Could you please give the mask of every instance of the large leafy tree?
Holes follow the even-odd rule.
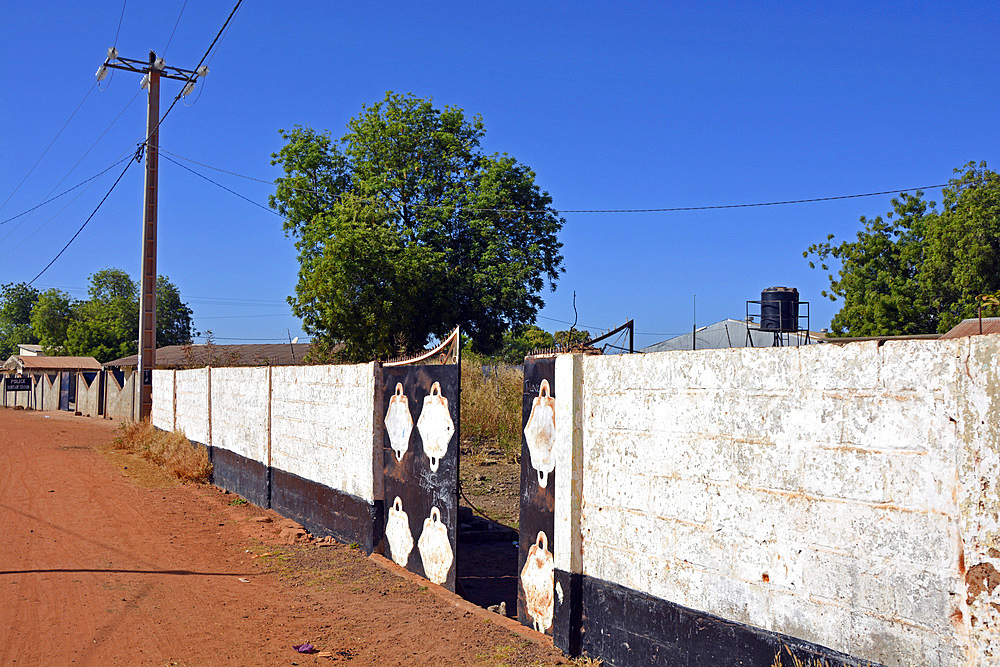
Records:
[[[31,344],[38,343],[38,339],[31,328],[30,317],[32,310],[39,299],[39,291],[25,283],[9,283],[0,287],[0,360],[5,359],[11,355],[17,353],[19,344]]]
[[[803,256],[813,255],[823,270],[829,271],[832,264],[839,264],[837,275],[829,274],[831,289],[823,294],[833,300],[842,299],[843,305],[831,322],[831,330],[838,335],[894,335],[945,332],[963,319],[976,316],[980,295],[1000,291],[1000,175],[988,169],[985,163],[970,163],[959,169],[943,192],[943,205],[939,211],[935,203],[924,201],[922,192],[904,193],[891,201],[893,209],[883,217],[861,218],[862,230],[857,233],[857,240],[835,243],[832,235],[824,242],[812,245]]]
[[[48,353],[78,356],[92,356],[102,362],[136,353],[138,344],[139,314],[138,284],[122,269],[108,268],[97,272],[89,277],[88,300],[72,301],[68,294],[53,289],[41,294],[31,316],[32,327]],[[165,276],[157,276],[157,346],[176,345],[190,343],[192,310],[181,300],[178,289]]]
[[[478,351],[491,354],[501,349],[504,333],[530,323],[543,302],[539,294],[547,282],[553,289],[563,264],[557,235],[564,222],[550,206],[552,198],[534,183],[535,172],[508,155],[486,155],[480,146],[485,133],[482,120],[453,107],[435,108],[431,101],[388,92],[383,100],[366,108],[348,124],[348,133],[339,140],[304,126],[280,132],[286,143],[272,158],[284,171],[269,202],[286,220],[284,227],[299,252],[300,272],[291,307],[321,349],[332,349],[336,342],[347,359],[362,360],[420,349],[431,339],[460,324]]]

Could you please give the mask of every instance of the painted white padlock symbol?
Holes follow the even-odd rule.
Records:
[[[555,420],[555,400],[551,395],[548,380],[544,379],[540,383],[539,395],[533,399],[530,415],[524,429],[524,433],[529,452],[531,465],[537,472],[539,487],[546,488],[548,475],[554,470],[555,463],[553,452],[556,431]]]
[[[402,567],[407,565],[409,555],[414,545],[408,522],[408,515],[403,509],[401,500],[397,495],[390,509],[385,531],[386,537],[389,544],[392,560]]]
[[[388,409],[385,418],[385,426],[392,448],[395,453],[397,461],[401,460],[408,447],[408,443],[413,426],[413,420],[409,410],[408,399],[403,392],[403,387],[402,383],[397,383],[394,394],[390,397]]]
[[[448,399],[442,395],[440,383],[435,381],[431,387],[431,393],[424,398],[422,410],[417,422],[417,428],[423,444],[424,453],[430,458],[430,470],[436,472],[440,462],[447,452],[450,441],[455,431],[448,407]]]
[[[424,520],[423,528],[418,543],[418,550],[420,554],[424,571],[427,578],[434,583],[441,584],[445,583],[454,558],[452,549],[445,524],[441,522],[440,510],[436,506],[431,509],[430,516]]]
[[[528,614],[531,618],[535,629],[543,634],[552,624],[554,605],[554,561],[552,553],[547,550],[547,537],[544,531],[538,531],[535,544],[531,546],[520,576]]]

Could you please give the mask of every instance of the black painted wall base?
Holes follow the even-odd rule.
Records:
[[[657,597],[592,577],[555,570],[555,579],[562,589],[562,601],[557,591],[554,640],[557,647],[573,656],[582,652],[615,667],[667,665],[682,667],[773,667],[779,654],[786,665],[798,658],[806,664],[821,664],[825,667],[881,667],[875,663],[858,659],[819,645],[732,621],[682,606]]]
[[[218,487],[239,495],[251,502],[262,507],[269,507],[269,493],[270,481],[268,468],[265,464],[224,449],[215,447],[208,447],[209,454],[213,467],[211,482]]]
[[[317,535],[331,535],[342,543],[356,543],[369,554],[381,538],[382,500],[372,503],[318,483],[275,468],[271,468],[271,507],[286,517],[299,521],[310,532]]]

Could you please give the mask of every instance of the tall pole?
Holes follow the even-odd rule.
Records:
[[[140,310],[139,316],[140,328],[138,359],[138,368],[140,384],[140,403],[139,418],[144,419],[150,416],[152,405],[152,372],[155,367],[156,337],[156,252],[157,248],[158,146],[159,107],[160,72],[153,66],[156,59],[155,53],[150,50],[148,74],[147,138],[145,152],[145,180],[141,247]]]
[[[158,129],[161,122],[159,107],[160,79],[163,77],[185,82],[180,96],[190,94],[196,78],[208,75],[208,66],[199,66],[197,71],[168,66],[150,50],[148,62],[120,57],[116,48],[111,46],[106,59],[96,72],[97,81],[103,81],[109,68],[144,74],[143,85],[148,87],[147,125],[145,145],[145,175],[142,229],[138,356],[137,361],[139,405],[138,417],[142,419],[150,416],[152,405],[152,377],[155,366],[156,338],[156,282],[158,178]]]

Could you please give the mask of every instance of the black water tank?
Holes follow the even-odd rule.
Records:
[[[794,332],[798,330],[798,318],[799,296],[796,288],[778,287],[769,287],[761,292],[761,310],[760,329],[764,331],[783,332]]]

